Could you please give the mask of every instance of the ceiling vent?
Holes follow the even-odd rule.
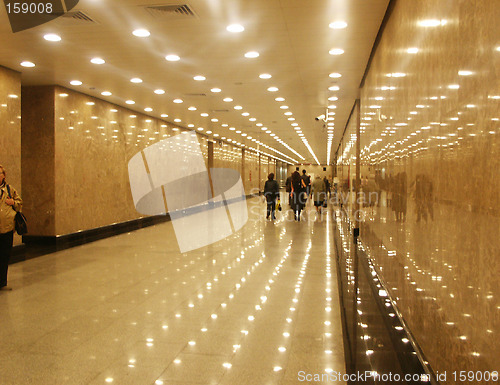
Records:
[[[193,11],[188,4],[179,4],[177,5],[167,5],[145,6],[144,9],[154,17],[157,18],[168,18],[170,19],[175,18],[179,19],[180,18],[188,18],[197,17]]]
[[[67,12],[60,16],[60,19],[68,19],[75,20],[80,22],[93,23],[97,23],[96,21],[82,11],[69,11],[71,12]]]
[[[215,109],[217,110],[212,110],[213,113],[217,113],[228,112],[230,111],[227,109]]]
[[[193,97],[204,97],[208,96],[204,93],[187,93],[185,94],[184,95],[184,96]]]

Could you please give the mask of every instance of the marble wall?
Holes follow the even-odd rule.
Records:
[[[398,307],[435,372],[449,372],[445,384],[465,383],[454,378],[452,371],[498,371],[500,362],[500,346],[497,342],[500,331],[500,279],[498,273],[500,269],[500,180],[498,172],[500,168],[500,106],[500,48],[498,38],[500,34],[500,8],[497,2],[488,0],[467,0],[429,1],[398,0],[385,29],[361,93],[360,169],[362,190],[376,192],[377,200],[363,207],[364,221],[361,227],[361,242],[385,280]],[[346,172],[353,169],[355,160],[344,157],[337,167],[339,179],[344,180]],[[469,383],[489,383],[477,379]],[[344,141],[339,152],[346,151]]]
[[[128,162],[136,153],[161,140],[180,133],[182,129],[164,121],[146,116],[92,97],[60,87],[23,87],[23,177],[26,181],[27,214],[33,218],[30,229],[30,235],[50,236],[68,234],[143,217],[135,210],[129,185]],[[251,194],[259,185],[259,155],[247,149],[244,164],[241,148],[222,142],[212,142],[204,135],[197,135],[207,167],[230,168],[242,172],[246,193]],[[266,166],[269,170],[269,158],[264,156]]]
[[[22,188],[21,177],[21,81],[21,77],[20,73],[1,67],[0,68],[0,148],[0,164],[5,168],[7,176],[6,177],[7,183],[11,184],[19,193],[23,197],[24,192]],[[21,244],[21,238],[15,234],[14,245]]]

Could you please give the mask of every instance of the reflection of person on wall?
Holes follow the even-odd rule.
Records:
[[[394,189],[393,180],[392,174],[390,174],[387,179],[386,186],[387,194],[386,198],[387,206],[388,208],[392,207],[392,202]]]
[[[422,174],[418,174],[413,184],[415,188],[414,194],[416,206],[417,222],[420,222],[422,216],[427,223],[428,213],[432,221],[433,219],[433,187],[432,182],[426,175]]]
[[[401,172],[396,175],[394,179],[394,185],[393,204],[392,206],[395,213],[397,223],[398,222],[405,222],[406,217],[407,205],[407,179],[406,172]]]

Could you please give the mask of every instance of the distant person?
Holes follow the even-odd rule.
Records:
[[[331,186],[329,181],[325,175],[323,181],[325,185],[326,194],[328,198],[331,196]]]
[[[321,213],[321,209],[323,206],[327,198],[326,193],[326,189],[325,185],[324,180],[323,181],[319,175],[318,175],[313,182],[311,188],[313,199],[314,205],[316,209],[317,213]]]
[[[294,212],[294,218],[296,221],[300,221],[301,212],[305,205],[306,197],[305,199],[306,190],[306,186],[298,171],[295,171],[292,175],[292,184],[291,205]]]
[[[7,285],[7,280],[8,266],[10,259],[11,252],[13,244],[13,237],[15,225],[14,219],[17,211],[20,211],[22,207],[22,199],[14,188],[6,184],[6,173],[4,168],[0,164],[0,290],[12,290],[11,287]]]
[[[270,215],[273,220],[276,219],[275,214],[276,205],[276,201],[279,196],[279,187],[278,183],[274,178],[274,173],[270,173],[268,176],[268,180],[265,182],[264,191],[264,195],[266,199],[267,203],[267,214],[266,219],[269,219]]]
[[[306,195],[305,199],[307,199],[310,195],[311,181],[310,176],[307,175],[305,169],[303,169],[301,178],[303,181],[306,187],[306,192],[305,190]]]
[[[288,204],[291,204],[291,178],[292,180],[291,174],[286,180],[285,186],[285,190],[287,194]]]

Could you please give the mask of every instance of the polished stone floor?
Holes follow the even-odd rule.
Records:
[[[344,358],[334,250],[332,242],[332,219],[330,210],[317,219],[314,208],[309,206],[302,222],[294,222],[292,212],[281,212],[275,222],[265,219],[265,206],[260,197],[248,200],[249,222],[237,233],[213,244],[184,254],[179,252],[173,228],[170,222],[109,238],[11,265],[9,271],[9,285],[13,287],[13,292],[0,292],[0,381],[1,385],[18,384],[197,384],[252,385],[318,383],[304,380],[306,374],[344,373]]]

